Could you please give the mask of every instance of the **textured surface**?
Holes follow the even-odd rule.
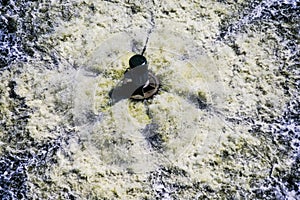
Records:
[[[80,1],[45,1],[1,0],[0,31],[0,199],[285,199],[295,199],[300,195],[299,146],[299,46],[300,24],[299,1],[182,1]],[[158,94],[152,99],[142,102],[122,101],[114,105],[110,105],[108,93],[119,81],[128,66],[128,59],[136,53],[141,53],[148,38],[145,54],[149,63],[149,69],[159,78],[162,85]]]

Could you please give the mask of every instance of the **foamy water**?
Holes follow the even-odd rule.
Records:
[[[299,194],[299,68],[299,1],[275,1],[267,0],[258,2],[218,2],[210,1],[150,2],[104,1],[97,3],[90,1],[47,2],[39,3],[18,1],[18,3],[2,2],[0,34],[1,63],[0,106],[1,112],[0,145],[1,161],[0,195],[2,199],[94,199],[221,199],[225,198],[250,199],[296,199]],[[159,92],[151,99],[141,102],[124,100],[114,105],[110,103],[108,92],[120,82],[132,55],[142,52],[145,45],[149,68],[159,78],[161,85]],[[18,22],[16,26],[10,27],[12,21],[9,16]]]

